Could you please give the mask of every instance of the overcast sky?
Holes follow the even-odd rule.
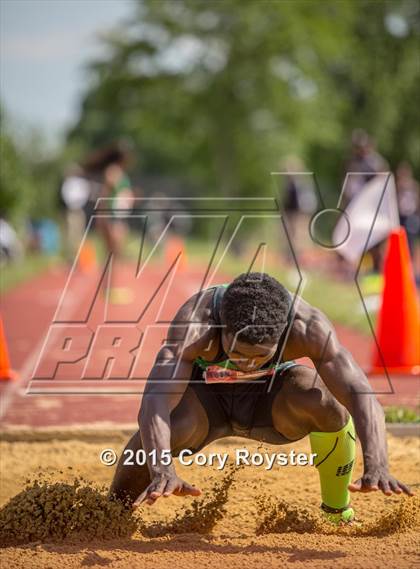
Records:
[[[56,140],[67,126],[77,117],[80,97],[84,90],[86,83],[83,67],[91,57],[101,53],[97,35],[130,15],[133,0],[0,0],[0,99],[7,112],[16,120],[42,127],[50,140]]]

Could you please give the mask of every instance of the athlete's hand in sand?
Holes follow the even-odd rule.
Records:
[[[388,473],[386,469],[375,469],[377,470],[366,471],[362,477],[348,486],[349,490],[353,492],[362,492],[364,493],[381,490],[385,495],[389,496],[395,494],[405,494],[410,496],[414,495],[410,488],[406,485],[400,482]]]
[[[162,497],[169,497],[170,495],[181,496],[185,496],[189,495],[193,496],[197,496],[201,494],[201,490],[191,485],[184,481],[175,474],[170,473],[166,474],[157,474],[149,485],[133,504],[133,508],[136,508],[144,502],[149,505],[153,505],[158,498]]]

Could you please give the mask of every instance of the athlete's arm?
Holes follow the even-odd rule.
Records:
[[[177,475],[171,457],[171,437],[170,414],[180,401],[185,391],[192,372],[193,362],[195,356],[193,338],[192,345],[185,348],[184,343],[184,337],[186,333],[186,326],[178,322],[185,322],[188,318],[188,310],[181,308],[171,325],[165,344],[159,351],[152,369],[147,380],[138,418],[140,434],[143,446],[147,456],[151,482],[142,494],[138,497],[133,506],[136,507],[144,501],[151,505],[161,496],[178,495],[200,495],[200,490],[183,481]],[[151,458],[150,451],[156,451],[156,460]],[[169,457],[171,461],[167,465]]]
[[[388,469],[387,445],[384,412],[371,387],[365,375],[352,356],[339,342],[333,327],[327,318],[319,311],[311,308],[311,313],[305,324],[306,354],[312,359],[322,379],[335,398],[346,407],[353,418],[358,436],[362,447],[364,463],[364,472],[361,478],[349,486],[349,490],[367,492],[380,489],[386,495],[405,493],[412,495],[411,489],[391,476]]]

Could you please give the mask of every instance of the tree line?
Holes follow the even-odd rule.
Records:
[[[270,172],[280,170],[285,156],[300,155],[309,171],[315,172],[324,193],[333,201],[340,190],[352,129],[360,127],[369,132],[392,167],[402,160],[410,161],[416,173],[420,174],[417,94],[420,86],[420,68],[418,56],[420,29],[420,9],[417,1],[347,0],[259,0],[180,0],[174,1],[136,0],[132,5],[131,17],[102,38],[103,56],[88,63],[86,89],[81,101],[79,118],[68,132],[66,147],[53,163],[46,163],[36,174],[44,180],[44,189],[56,182],[65,158],[80,159],[93,149],[121,137],[129,138],[134,146],[137,162],[133,175],[168,176],[181,181],[193,193],[236,196],[271,195]],[[30,202],[35,210],[49,205],[39,200],[39,188],[34,182],[34,170],[28,167],[28,157],[21,157],[7,134],[2,137],[2,151],[8,164],[0,185],[7,190],[1,206],[11,207],[17,190],[37,195]]]

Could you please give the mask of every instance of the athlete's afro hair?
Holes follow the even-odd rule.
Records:
[[[284,286],[280,284],[277,280],[265,273],[255,272],[251,273],[244,273],[237,277],[227,288],[222,300],[221,311],[228,331],[236,335],[239,331],[238,339],[251,344],[263,343],[267,341],[278,341],[287,324],[287,319],[291,304],[290,295]]]

